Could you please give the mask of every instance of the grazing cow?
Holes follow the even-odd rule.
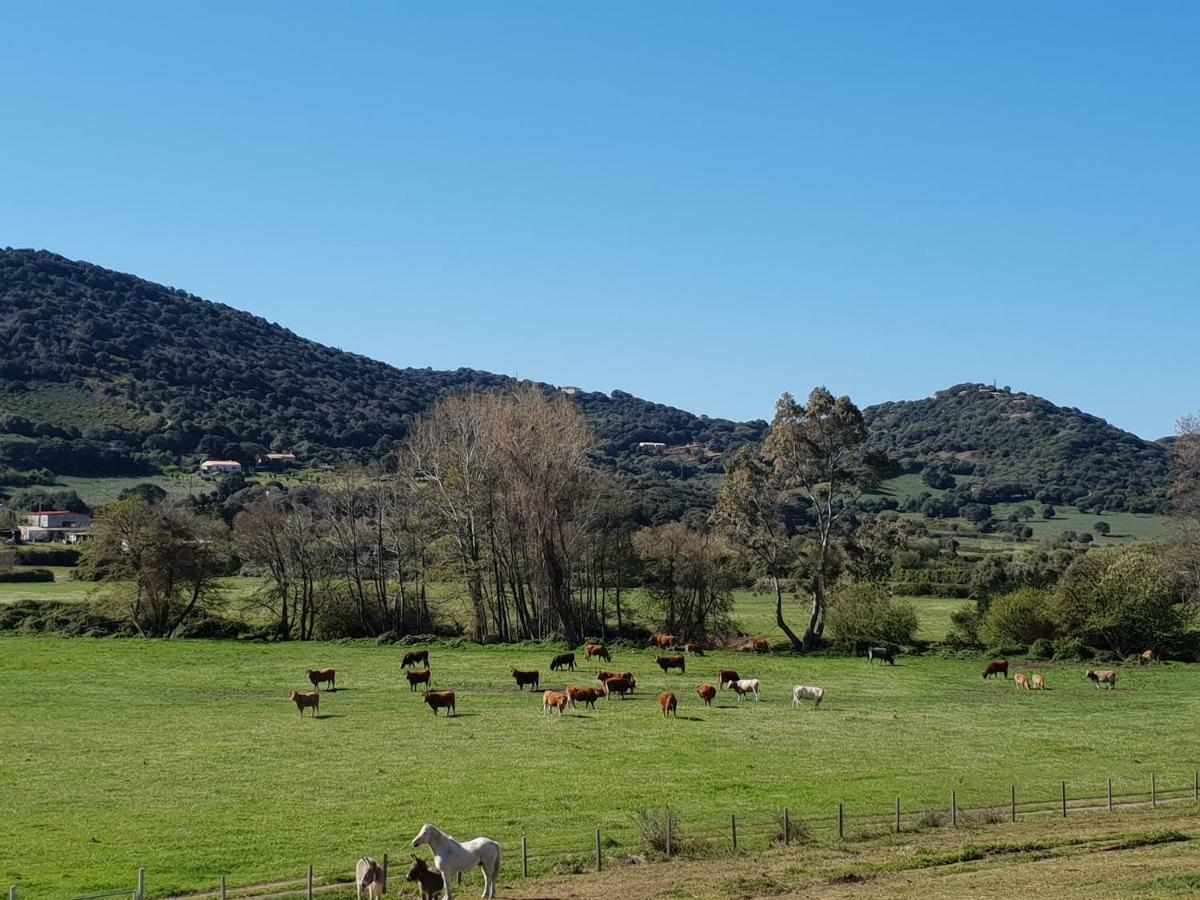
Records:
[[[312,670],[306,670],[306,675],[314,687],[319,689],[319,686],[323,683],[327,685],[329,689],[335,689],[336,673],[335,669]]]
[[[670,669],[677,668],[683,675],[685,671],[685,657],[682,655],[675,655],[671,656],[657,656],[655,661],[663,671],[665,675]]]
[[[445,691],[433,692],[426,690],[423,695],[424,702],[429,705],[435,717],[439,708],[447,708],[448,717],[456,713],[456,709],[455,702],[456,700],[454,691]]]
[[[594,658],[599,658],[610,663],[612,662],[611,656],[607,648],[604,644],[589,644],[586,648],[586,660],[590,662]]]
[[[636,682],[633,678],[617,677],[613,677],[608,679],[605,683],[605,695],[611,699],[611,695],[615,693],[619,695],[623,701],[627,694],[632,693],[636,686]]]
[[[812,700],[814,703],[814,709],[819,709],[821,703],[825,694],[825,690],[819,687],[800,685],[795,685],[793,689],[793,707],[799,706],[803,700]]]
[[[675,646],[677,639],[676,635],[660,634],[653,634],[649,639],[649,645],[661,650],[666,650]]]
[[[575,672],[576,666],[575,653],[564,653],[554,657],[550,666],[551,671],[556,671],[565,668]]]
[[[751,638],[739,648],[741,652],[760,653],[771,653],[771,646],[769,640],[762,638]]]
[[[404,673],[410,686],[410,691],[415,691],[418,685],[423,684],[427,689],[431,683],[431,670],[427,668],[422,670],[408,671]]]
[[[1098,689],[1101,684],[1107,684],[1110,690],[1115,689],[1117,676],[1116,671],[1094,671],[1090,670],[1086,672],[1086,677],[1094,682]]]
[[[375,900],[384,894],[384,873],[382,868],[373,858],[363,857],[357,861],[355,879],[357,900],[362,900],[365,891],[368,898]]]
[[[660,695],[659,700],[662,713],[664,717],[671,715],[677,716],[677,708],[678,702],[677,697],[674,693],[668,692]]]
[[[496,884],[501,866],[501,848],[497,842],[486,837],[480,837],[461,843],[430,824],[425,824],[411,843],[414,848],[426,843],[433,851],[435,865],[444,877],[444,900],[451,900],[451,875],[479,867],[483,870],[485,884],[483,900],[491,900],[496,897]]]
[[[550,709],[558,709],[561,718],[568,704],[569,700],[567,693],[548,690],[543,693],[543,714]]]
[[[1008,660],[995,660],[988,663],[983,671],[982,675],[985,680],[997,675],[1007,679],[1009,664]]]
[[[429,868],[425,861],[411,854],[412,864],[406,877],[406,881],[418,883],[422,900],[436,900],[436,895],[443,891],[444,881],[442,874],[436,870]]]
[[[1160,661],[1161,657],[1154,649],[1149,649],[1140,654],[1140,662],[1143,664],[1154,663],[1152,662]]]
[[[698,656],[704,656],[705,654],[703,649],[699,644],[693,643],[687,643],[685,646],[685,653],[692,654]]]
[[[1031,690],[1032,688],[1030,680],[1024,673],[1017,673],[1014,677],[1014,685],[1019,689]]]
[[[703,701],[705,706],[711,706],[714,699],[717,693],[717,689],[711,684],[706,682],[701,684],[697,689],[697,693]]]
[[[720,688],[726,688],[730,682],[738,681],[740,677],[736,670],[732,670],[720,669],[718,673],[718,683]]]
[[[877,659],[883,662],[885,661],[891,665],[895,666],[895,655],[890,649],[882,647],[868,647],[867,658],[869,663]]]
[[[572,707],[575,707],[578,702],[584,703],[585,705],[594,709],[596,700],[605,695],[604,689],[600,688],[588,687],[577,685],[572,685],[568,687],[566,692],[571,702]]]
[[[531,685],[531,693],[536,690],[540,690],[540,672],[536,670],[520,670],[513,668],[511,672],[520,691],[524,685]]]
[[[760,681],[757,679],[744,679],[731,682],[729,686],[734,692],[738,694],[740,700],[745,700],[747,694],[753,694],[756,702],[760,700]]]
[[[320,692],[300,692],[293,690],[290,695],[291,698],[295,703],[302,718],[304,708],[312,708],[314,719],[319,713]]]
[[[420,651],[411,651],[405,653],[402,659],[402,668],[407,668],[410,666],[416,666],[418,663],[429,668],[429,655],[427,650]]]
[[[1033,688],[1039,690],[1046,690],[1046,684],[1044,676],[1038,673],[1032,674],[1032,680]]]
[[[632,680],[632,673],[628,672],[610,672],[602,670],[597,672],[597,679],[603,683],[612,678],[622,678]]]

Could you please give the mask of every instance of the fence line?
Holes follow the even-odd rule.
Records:
[[[839,842],[867,839],[886,832],[918,831],[945,826],[958,828],[962,817],[969,827],[1003,822],[1005,804],[960,808],[956,788],[949,790],[949,807],[924,806],[905,813],[901,795],[896,795],[893,811],[853,814],[842,801],[828,811],[794,819],[788,806],[769,818],[755,818],[733,812],[722,827],[710,829],[685,825],[673,811],[667,810],[662,847],[647,847],[644,835],[625,842],[610,839],[608,856],[619,850],[627,854],[658,852],[667,858],[689,852],[698,845],[725,847],[733,853],[748,849],[747,841],[762,848],[791,844],[794,831],[799,831],[802,839],[811,839],[823,822]],[[1017,784],[1009,785],[1008,819],[1015,823],[1022,817],[1049,816],[1067,817],[1070,813],[1099,812],[1186,802],[1200,803],[1200,770],[1194,770],[1189,787],[1160,789],[1156,772],[1149,775],[1149,791],[1115,792],[1113,778],[1107,778],[1104,795],[1071,797],[1068,782],[1060,781],[1061,796],[1045,799],[1018,800]],[[211,900],[276,895],[303,895],[311,899],[314,894],[354,884],[354,872],[318,873],[308,864],[301,878],[240,886],[228,886],[226,876],[220,876],[218,890],[184,895],[191,900]],[[532,854],[528,835],[520,835],[520,877],[530,878],[531,863],[542,864],[542,873],[566,865],[565,871],[580,872],[587,867],[603,870],[606,850],[603,828],[594,828],[594,849],[582,840],[578,845],[553,846],[551,841]],[[135,887],[77,898],[81,900],[121,897],[145,900],[145,868],[140,868]],[[18,900],[18,886],[9,887],[8,900]],[[855,825],[861,830],[847,838],[847,825]],[[505,858],[517,850],[511,844],[506,847]],[[386,886],[388,854],[383,855]]]

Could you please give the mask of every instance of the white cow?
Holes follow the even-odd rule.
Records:
[[[496,884],[501,864],[501,851],[498,843],[486,837],[480,837],[461,843],[430,824],[425,824],[412,842],[413,848],[427,843],[433,851],[436,867],[444,877],[444,900],[452,900],[451,893],[452,876],[478,866],[483,870],[485,885],[483,899],[496,898]]]
[[[362,900],[365,891],[367,897],[376,900],[383,895],[385,886],[383,869],[373,858],[363,857],[358,860],[356,867],[356,884],[357,900]]]
[[[759,679],[741,679],[741,680],[729,682],[729,687],[739,695],[739,699],[744,700],[747,694],[752,693],[756,702],[760,700],[760,689],[761,687]]]
[[[814,708],[818,710],[825,694],[825,690],[819,687],[802,685],[795,685],[793,689],[793,707],[799,706],[803,700],[812,700],[814,703]]]

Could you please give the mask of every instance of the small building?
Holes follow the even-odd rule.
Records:
[[[637,449],[651,451],[664,451],[667,445],[663,442],[642,441],[637,444]]]
[[[297,463],[297,458],[295,454],[291,452],[269,452],[257,455],[255,463],[257,467],[274,468],[283,468]]]
[[[560,388],[561,392],[569,396],[572,396],[579,392],[579,388],[575,386],[564,386]]]
[[[20,538],[23,542],[38,543],[57,541],[68,543],[81,543],[90,537],[92,520],[90,515],[63,510],[51,510],[25,514],[25,523],[18,525]]]
[[[242,471],[242,466],[239,462],[231,460],[206,460],[200,464],[200,470],[202,474],[240,474]]]

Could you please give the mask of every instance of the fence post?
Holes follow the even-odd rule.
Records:
[[[738,846],[737,841],[736,814],[731,814],[731,824],[732,846],[733,850],[736,851]]]
[[[523,877],[528,878],[529,873],[528,864],[528,845],[527,838],[524,834],[521,841],[522,845],[522,867]]]
[[[790,845],[790,822],[788,809],[785,807],[783,811],[783,841],[785,846]]]
[[[1200,802],[1200,770],[1196,770],[1194,773],[1194,802]]]
[[[307,868],[307,889],[306,894],[307,900],[313,900],[313,867],[310,863]]]
[[[220,881],[220,900],[226,900],[226,876],[222,874]]]
[[[8,894],[9,900],[17,900],[17,887],[14,885],[10,886]]]
[[[597,827],[595,835],[596,862],[597,866],[597,871],[602,871],[601,831]]]
[[[895,833],[899,834],[901,830],[901,798],[897,794],[895,802]]]
[[[1017,805],[1015,784],[1010,785],[1011,795],[1011,821],[1016,824],[1017,818]]]
[[[838,828],[839,840],[844,840],[844,807],[843,803],[839,802],[838,807]]]
[[[956,791],[952,789],[951,804],[951,821],[952,827],[957,827],[957,810]]]
[[[137,894],[138,900],[145,900],[145,867],[139,867],[137,875]]]
[[[1067,782],[1062,781],[1062,814],[1064,818],[1067,817]]]
[[[383,880],[382,885],[384,895],[387,891],[389,868],[389,858],[387,853],[385,852],[383,859]]]
[[[668,812],[667,817],[666,844],[666,854],[667,858],[670,858],[672,849],[672,817],[670,812]]]
[[[1112,779],[1110,776],[1107,780],[1107,799],[1108,811],[1112,812],[1114,808],[1113,803],[1113,794]]]
[[[1151,797],[1152,807],[1156,806],[1156,776],[1152,771],[1151,776]]]

